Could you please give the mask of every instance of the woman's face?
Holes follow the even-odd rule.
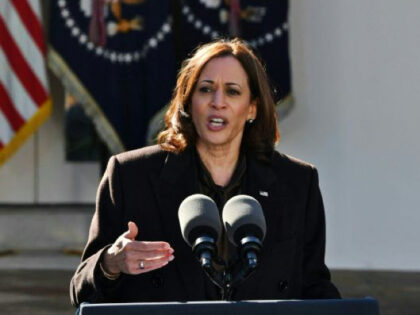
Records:
[[[191,112],[193,122],[198,135],[198,139],[197,146],[216,147],[233,146],[239,149],[245,124],[248,119],[255,119],[257,112],[256,105],[256,101],[251,101],[251,95],[247,75],[245,71],[238,60],[232,56],[216,57],[209,61],[200,74],[196,87],[192,95]]]

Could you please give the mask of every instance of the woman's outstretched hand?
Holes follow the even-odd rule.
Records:
[[[136,224],[130,221],[128,224],[128,230],[121,235],[105,253],[101,264],[105,272],[113,275],[117,275],[121,273],[136,275],[160,268],[164,266],[174,259],[173,255],[174,251],[168,242],[158,242],[138,241],[134,240],[138,233],[138,228]]]

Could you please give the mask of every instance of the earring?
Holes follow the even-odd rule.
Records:
[[[252,124],[254,120],[255,119],[248,119],[247,123],[248,122],[250,124]]]

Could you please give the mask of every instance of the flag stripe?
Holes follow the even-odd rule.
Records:
[[[7,29],[5,24],[2,18],[0,16],[0,47],[2,47],[11,66],[24,86],[26,90],[31,97],[38,106],[46,101],[47,97],[46,91],[43,87],[39,80],[32,71]]]
[[[14,135],[14,133],[11,127],[10,126],[9,122],[5,116],[4,115],[2,111],[0,111],[0,141],[4,144],[8,144]]]
[[[37,106],[27,93],[24,87],[13,71],[10,67],[2,50],[0,48],[0,82],[5,86],[8,93],[16,109],[19,113],[22,118],[26,120],[29,120],[37,110]]]
[[[29,65],[34,73],[37,74],[43,85],[44,89],[47,89],[47,82],[46,73],[44,65],[44,56],[37,46],[34,43],[31,36],[27,31],[26,27],[22,23],[21,17],[17,13],[13,6],[7,1],[7,4],[3,4],[3,10],[0,11],[0,15],[2,16],[4,21],[11,36],[15,41],[19,49],[23,55],[25,59],[31,61]]]
[[[0,109],[6,117],[10,123],[14,131],[17,131],[24,123],[24,121],[20,115],[16,110],[14,107],[12,102],[5,88],[1,82],[0,83]]]
[[[29,5],[39,21],[42,21],[41,8],[40,3],[37,1],[36,1],[31,0],[27,1]]]
[[[0,0],[0,166],[16,152],[25,140],[29,138],[50,115],[52,106],[48,93],[48,88],[45,64],[45,56],[46,48],[44,43],[39,0]]]
[[[27,1],[28,0],[11,0],[11,1],[15,8],[18,14],[20,15],[22,23],[26,26],[27,31],[32,35],[33,40],[36,44],[44,56],[46,52],[45,45],[43,41],[43,33],[42,26],[40,21],[34,13]]]

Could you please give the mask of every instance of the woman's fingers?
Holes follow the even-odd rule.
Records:
[[[126,249],[125,254],[125,258],[128,260],[153,260],[157,259],[171,256],[174,252],[174,250],[173,249],[163,250],[145,251],[141,251],[133,250]]]
[[[138,258],[139,259],[147,260],[151,260],[160,258],[164,257],[168,257],[172,254],[174,253],[173,249],[169,249],[169,250],[160,251],[154,250],[156,251],[136,251],[135,254]]]
[[[151,259],[158,258],[164,256],[170,255],[170,254],[174,253],[174,249],[170,247],[169,243],[163,242],[151,242],[137,241],[133,241],[125,245],[124,252],[129,253],[141,255],[139,259]]]
[[[170,243],[157,241],[152,242],[146,241],[133,241],[128,244],[129,248],[130,249],[138,251],[146,251],[167,250],[171,249]]]
[[[129,223],[128,221],[128,229],[124,234],[123,232],[122,237],[126,238],[133,241],[137,235],[138,233],[138,228],[136,224],[134,222],[130,221]]]
[[[126,273],[131,274],[139,274],[160,268],[164,266],[174,259],[173,255],[174,251],[167,242],[154,242],[132,241],[124,245],[124,247],[119,255],[122,259],[121,264],[121,270]]]
[[[132,274],[139,274],[147,272],[164,267],[166,265],[175,258],[173,257],[175,256],[171,255],[169,256],[163,257],[155,259],[149,260],[142,260],[134,261],[132,265],[131,263],[131,268]]]
[[[112,274],[117,274],[121,272],[132,274],[137,274],[160,268],[167,264],[169,261],[173,260],[173,255],[174,251],[171,247],[169,243],[161,241],[136,241],[135,238],[138,233],[138,228],[135,223],[130,221],[128,224],[128,228],[105,253],[102,262],[104,268]],[[143,262],[143,268],[139,268],[139,262]]]

